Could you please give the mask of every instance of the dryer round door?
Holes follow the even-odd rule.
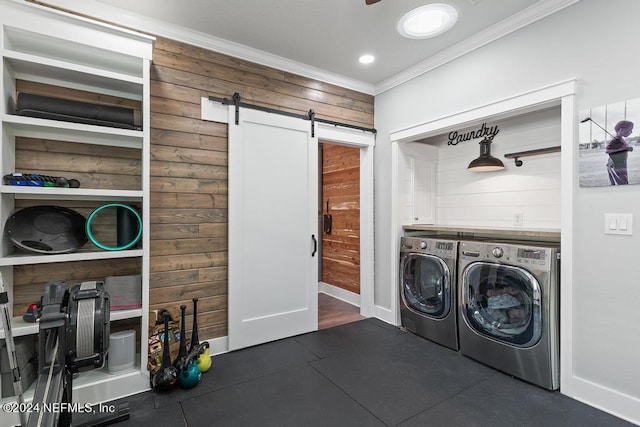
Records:
[[[540,340],[542,328],[541,319],[541,288],[535,277],[525,269],[519,267],[485,262],[474,262],[465,269],[462,275],[462,286],[461,305],[463,316],[468,326],[480,334],[504,343],[519,347],[529,347],[534,345]]]
[[[401,265],[401,294],[404,304],[410,309],[419,313],[431,316],[435,318],[443,318],[448,315],[451,305],[451,276],[448,266],[441,258],[426,254],[408,253],[403,259]]]

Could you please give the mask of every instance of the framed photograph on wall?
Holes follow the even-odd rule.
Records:
[[[640,98],[594,107],[580,112],[579,139],[579,182],[581,187],[592,187],[640,184]]]

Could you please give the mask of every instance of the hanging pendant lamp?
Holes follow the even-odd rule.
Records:
[[[474,172],[478,172],[495,171],[504,169],[504,165],[502,161],[492,156],[490,152],[490,147],[492,139],[485,137],[480,143],[480,156],[469,164],[468,170]]]

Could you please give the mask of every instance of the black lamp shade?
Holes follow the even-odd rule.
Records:
[[[468,170],[474,172],[478,172],[495,171],[504,169],[504,165],[502,161],[492,156],[490,152],[490,145],[492,141],[488,138],[484,138],[480,143],[480,156],[469,164]]]

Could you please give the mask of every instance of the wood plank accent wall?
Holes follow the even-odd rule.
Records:
[[[200,98],[210,96],[230,98],[237,91],[246,102],[303,114],[312,108],[319,117],[373,128],[373,97],[335,86],[174,41],[159,38],[155,46],[151,77],[151,176],[151,263],[150,296],[151,308],[156,309],[188,303],[189,311],[191,297],[200,297],[198,318],[201,340],[227,335],[227,125],[200,120]]]
[[[357,294],[360,292],[360,148],[331,144],[322,144],[322,205],[323,213],[332,215],[332,234],[322,233],[322,281]]]
[[[185,44],[160,38],[156,42],[151,73],[151,120],[150,309],[177,308],[182,304],[188,305],[188,315],[192,312],[191,298],[199,297],[199,339],[204,340],[227,335],[227,125],[200,120],[200,101],[205,96],[229,97],[239,91],[244,101],[298,113],[306,113],[312,108],[318,117],[373,128],[373,96],[360,93]],[[16,170],[77,178],[88,187],[140,189],[140,159],[131,150],[110,148],[106,151],[87,151],[83,145],[22,138],[16,145]],[[110,274],[136,274],[136,264],[121,259],[97,262],[15,267],[14,311],[21,314],[28,304],[38,300],[47,281],[57,277],[70,283],[103,277]],[[116,105],[127,104],[131,101],[23,82],[20,89],[42,94]],[[63,205],[87,215],[102,203],[64,202]],[[104,235],[115,235],[113,225],[105,224]],[[25,207],[34,202],[22,201],[15,208]],[[189,316],[187,330],[193,321]]]

